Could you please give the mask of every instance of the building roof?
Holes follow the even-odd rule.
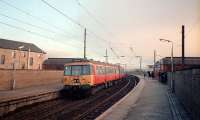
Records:
[[[76,58],[49,58],[43,62],[44,65],[48,65],[52,64],[57,65],[63,65],[68,63],[77,62],[89,62],[101,64],[106,64],[106,63],[98,61],[95,61],[91,59]],[[108,65],[112,65],[114,64],[110,64]]]
[[[56,65],[60,64],[64,65],[64,64],[73,62],[75,60],[84,60],[81,58],[49,58],[43,62],[43,64],[47,64],[45,65],[50,64],[55,64],[53,65],[58,64]]]
[[[30,48],[30,52],[43,53],[47,54],[44,52],[44,51],[35,45],[31,43],[28,43],[16,41],[4,39],[0,38],[0,48],[6,49],[19,50],[20,45],[21,46],[25,46],[22,48],[21,47],[21,51],[29,51]]]
[[[200,57],[185,57],[185,64],[190,65],[200,65]],[[166,57],[162,59],[160,61],[161,64],[171,64],[171,57]],[[174,64],[182,64],[182,57],[174,57],[173,60],[174,60]]]

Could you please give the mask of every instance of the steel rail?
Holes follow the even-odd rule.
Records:
[[[74,120],[79,120],[84,119],[85,115],[86,116],[96,109],[100,106],[107,102],[111,99],[118,95],[120,93],[130,85],[130,81],[131,81],[129,77],[128,81],[129,80],[127,84],[122,88],[114,94],[110,96],[106,99],[99,103],[95,106],[90,109],[82,114],[74,118]]]

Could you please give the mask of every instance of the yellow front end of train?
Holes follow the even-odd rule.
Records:
[[[88,85],[92,85],[92,80],[93,82],[92,77],[93,79],[92,75],[81,75],[79,76],[64,76],[64,81],[63,81],[65,86],[70,85],[68,86],[73,86]]]
[[[67,64],[65,65],[64,74],[64,81],[63,79],[64,86],[66,90],[86,90],[91,88],[93,84],[93,78],[92,65],[88,64],[72,63],[74,64]]]

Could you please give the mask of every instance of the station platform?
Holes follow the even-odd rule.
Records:
[[[55,98],[59,97],[59,91],[63,88],[63,84],[59,83],[55,83],[57,84],[51,84],[36,86],[24,88],[13,90],[4,91],[0,91],[0,116],[1,116],[9,112],[13,111],[18,108],[21,107],[35,103],[39,102],[48,101],[46,100],[57,99]]]
[[[97,118],[96,120],[184,120],[190,120],[189,116],[187,113],[180,104],[173,94],[168,90],[168,86],[163,84],[156,80],[150,79],[149,78],[145,79],[140,77],[140,81],[136,88],[135,88],[126,96],[120,101],[114,105],[109,109]]]
[[[18,99],[25,97],[31,96],[35,96],[37,95],[46,93],[51,92],[59,91],[63,86],[61,83],[59,84],[55,84],[43,85],[30,87],[24,88],[13,90],[4,91],[0,91],[0,103],[2,102]]]

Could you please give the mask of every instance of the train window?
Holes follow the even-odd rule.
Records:
[[[103,74],[106,74],[106,69],[107,68],[103,67]]]
[[[98,73],[97,71],[98,75],[101,75],[101,66],[99,66],[97,67]]]
[[[73,65],[71,66],[66,66],[64,71],[64,75],[90,75],[91,71],[92,71],[92,67],[89,65]]]
[[[100,70],[100,74],[104,75],[103,74],[103,67],[101,65]]]
[[[101,67],[100,66],[96,66],[96,74],[99,75],[101,74]]]
[[[107,69],[103,66],[96,66],[96,74],[99,75],[104,75],[105,73],[105,69]]]
[[[84,65],[83,68],[82,74],[85,75],[89,75],[90,73],[90,66],[88,65]]]
[[[96,67],[96,72],[97,76],[99,74],[99,70],[97,65]]]
[[[64,75],[71,75],[71,66],[66,66],[64,71]]]
[[[93,74],[93,67],[94,66],[90,65],[90,74]]]
[[[81,75],[82,71],[82,66],[81,66],[76,65],[72,66],[72,75]]]
[[[109,73],[108,72],[108,67],[105,67],[105,74]]]
[[[107,72],[109,75],[110,71],[110,68],[108,66],[107,68]]]

